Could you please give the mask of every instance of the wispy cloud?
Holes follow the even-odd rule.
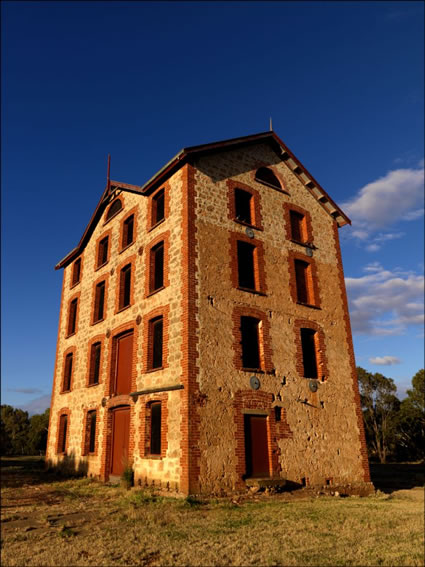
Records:
[[[27,404],[20,407],[25,411],[28,411],[29,415],[39,414],[44,413],[45,410],[50,407],[51,398],[50,395],[46,395],[40,397],[33,400]]]
[[[359,334],[388,336],[404,334],[410,325],[421,325],[424,321],[424,281],[423,276],[413,272],[406,272],[396,268],[392,271],[386,270],[376,261],[364,267],[365,274],[356,278],[347,276],[346,283],[350,306],[350,313],[354,333]]]
[[[24,394],[35,394],[42,393],[42,390],[41,390],[37,388],[7,388],[8,393],[9,392],[12,392]]]
[[[400,364],[401,360],[398,358],[394,356],[385,356],[379,357],[380,356],[376,357],[369,358],[369,362],[375,365],[393,365]]]

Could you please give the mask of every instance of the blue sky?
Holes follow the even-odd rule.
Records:
[[[111,178],[136,184],[142,184],[183,147],[266,131],[272,115],[274,130],[354,222],[340,231],[353,326],[357,364],[395,379],[402,396],[414,373],[423,366],[423,129],[424,3],[412,2],[2,2],[2,8],[2,402],[39,412],[48,406],[53,374],[62,272],[54,272],[54,265],[78,242],[105,185],[106,155],[112,153]]]

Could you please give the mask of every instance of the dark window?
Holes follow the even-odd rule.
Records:
[[[58,447],[58,453],[65,453],[66,449],[67,429],[68,420],[68,416],[66,415],[61,415],[59,420],[59,424]]]
[[[108,250],[109,238],[108,236],[104,238],[99,242],[98,254],[97,263],[97,267],[99,267],[105,264],[108,260]]]
[[[94,453],[95,451],[96,429],[96,411],[89,411],[88,416],[87,415],[89,432],[88,431],[89,437],[89,453]]]
[[[119,306],[119,310],[130,305],[131,280],[131,264],[128,264],[121,270],[120,275],[120,285]]]
[[[105,290],[105,280],[96,285],[95,294],[94,318],[94,322],[98,321],[103,320],[104,316],[104,312]]]
[[[106,220],[108,220],[114,216],[116,214],[122,209],[122,204],[120,200],[118,199],[111,204],[106,216]]]
[[[301,340],[303,360],[304,374],[304,378],[317,378],[318,374],[317,369],[317,365],[316,350],[315,339],[316,331],[309,329],[305,328],[301,328]]]
[[[312,303],[310,295],[309,287],[310,271],[310,266],[308,263],[301,260],[295,260],[294,265],[295,263],[296,290],[297,288],[297,301],[301,303],[311,304]]]
[[[101,344],[102,343],[98,342],[91,345],[90,360],[89,383],[89,385],[95,384],[99,383],[100,370],[101,350]]]
[[[75,333],[76,325],[77,309],[78,299],[76,298],[71,301],[69,309],[68,330],[68,335]]]
[[[304,215],[292,210],[290,212],[291,238],[296,241],[304,243],[306,241],[304,227],[304,219],[305,219]]]
[[[255,177],[256,181],[258,181],[262,183],[277,189],[282,189],[281,185],[278,179],[271,169],[264,167],[262,167],[257,170]]]
[[[238,283],[239,287],[255,290],[256,288],[254,263],[255,259],[255,246],[247,242],[241,241],[237,241],[238,272]]]
[[[239,189],[235,189],[235,211],[236,219],[240,221],[244,222],[248,224],[252,224],[252,213],[251,209],[253,196],[248,192],[244,190]]]
[[[151,412],[150,427],[150,454],[157,455],[161,455],[161,402],[156,402],[151,404],[150,408]]]
[[[165,218],[165,192],[163,188],[152,198],[152,226],[155,225]]]
[[[150,368],[152,369],[161,368],[163,361],[163,319],[161,316],[150,321],[150,339],[149,337],[151,350]]]
[[[73,353],[68,353],[66,356],[65,360],[64,375],[62,389],[63,392],[69,391],[71,390],[71,386],[73,366]]]
[[[134,234],[134,215],[132,215],[126,219],[123,224],[122,249],[128,246],[133,242]]]
[[[72,285],[76,285],[80,281],[81,269],[81,258],[80,258],[75,261],[73,265],[72,276]]]
[[[242,365],[244,368],[255,369],[260,369],[259,337],[259,325],[260,321],[254,317],[241,316],[241,331],[242,361]]]
[[[164,281],[163,274],[164,276],[164,242],[160,242],[155,246],[151,249],[150,256],[150,292],[154,291],[163,287]]]

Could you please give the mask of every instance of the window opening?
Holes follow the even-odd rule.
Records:
[[[67,428],[68,422],[68,416],[66,415],[62,415],[60,416],[59,425],[59,430],[58,449],[58,453],[65,453],[66,449]]]
[[[153,455],[161,455],[161,402],[155,402],[151,404],[150,411],[150,428],[151,432],[150,439],[150,453]]]
[[[244,241],[237,241],[238,272],[238,283],[239,287],[255,290],[256,288],[254,263],[255,251],[256,246]]]
[[[255,369],[260,369],[259,337],[259,325],[260,321],[254,317],[241,316],[241,323],[242,365],[244,368]]]
[[[106,220],[108,220],[114,216],[116,214],[122,209],[122,204],[120,199],[116,199],[111,205],[108,211],[106,216]]]
[[[77,297],[71,301],[70,306],[69,312],[68,329],[68,335],[75,333],[76,325],[77,307],[78,301]]]
[[[73,265],[72,276],[72,285],[76,285],[80,281],[81,269],[81,258],[80,258],[75,261]]]
[[[119,308],[121,309],[130,305],[131,278],[131,264],[128,264],[121,270],[120,275],[120,295]]]
[[[301,328],[301,340],[303,360],[304,376],[306,378],[317,378],[318,376],[317,364],[316,349],[315,339],[316,331],[306,328]]]
[[[159,289],[163,287],[164,279],[164,242],[160,242],[155,246],[151,249],[150,256],[151,277],[150,282],[150,291],[152,292]]]
[[[70,391],[71,389],[72,372],[73,368],[73,353],[68,353],[66,356],[65,360],[64,377],[62,390],[63,392]]]
[[[102,343],[98,342],[91,345],[90,366],[89,381],[89,385],[98,384],[99,382],[100,371],[101,349],[101,344]]]
[[[291,210],[290,213],[291,235],[292,239],[298,242],[304,243],[306,240],[305,234],[304,225],[305,216],[295,211]]]
[[[104,311],[105,289],[105,280],[96,285],[95,298],[94,321],[95,322],[103,320],[104,316]]]
[[[165,192],[163,188],[152,198],[152,225],[155,225],[165,218]]]
[[[234,194],[235,198],[235,211],[236,219],[240,221],[244,222],[248,224],[252,224],[252,214],[251,209],[253,196],[248,192],[244,190],[240,189],[236,189]]]
[[[90,411],[89,413],[88,411],[89,431],[89,453],[94,453],[95,451],[96,429],[96,411]]]
[[[298,302],[307,304],[311,304],[312,300],[311,295],[309,289],[310,270],[310,266],[308,263],[301,260],[295,260],[295,275],[296,279],[297,299]]]
[[[264,167],[260,167],[257,171],[255,176],[255,180],[259,182],[263,183],[277,189],[282,189],[281,184],[276,176],[270,168]]]
[[[102,239],[99,243],[98,256],[97,267],[99,267],[107,263],[108,259],[108,248],[109,238],[107,235],[106,237]]]
[[[128,246],[133,242],[134,234],[134,215],[132,215],[126,219],[123,224],[122,248],[126,248]]]
[[[151,354],[151,369],[161,368],[163,363],[163,317],[159,317],[150,321],[150,332]]]

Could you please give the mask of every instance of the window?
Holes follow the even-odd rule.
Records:
[[[260,167],[257,171],[255,176],[255,180],[259,182],[274,188],[277,189],[282,190],[281,184],[276,176],[270,168],[264,167]]]
[[[64,373],[62,387],[62,392],[67,392],[71,390],[72,375],[73,369],[73,353],[71,352],[66,355],[65,360]]]
[[[291,239],[304,244],[307,240],[306,236],[305,223],[305,215],[302,214],[293,210],[290,210],[290,219],[291,235]]]
[[[61,415],[60,414],[59,423],[58,441],[57,452],[59,454],[63,454],[66,452],[67,440],[68,417],[66,414],[65,414]]]
[[[306,328],[301,328],[301,340],[303,363],[303,367],[304,371],[303,373],[305,378],[317,378],[318,376],[317,364],[316,347],[316,331]]]
[[[93,319],[93,323],[100,321],[104,319],[104,313],[105,291],[105,280],[96,285],[95,292],[94,314]]]
[[[297,297],[297,301],[301,303],[309,304],[313,304],[313,299],[311,291],[312,286],[311,277],[311,271],[310,266],[308,263],[301,260],[294,260],[295,272],[296,283]]]
[[[70,302],[69,312],[68,325],[68,336],[69,336],[75,333],[76,329],[77,308],[78,304],[78,299],[76,298]]]
[[[106,220],[110,219],[118,213],[122,208],[122,204],[120,199],[116,199],[110,206],[106,215]]]
[[[107,263],[108,259],[109,236],[104,237],[99,243],[98,250],[97,264],[97,268],[98,268]]]
[[[96,429],[96,410],[88,412],[87,416],[88,432],[88,453],[95,453]]]
[[[119,304],[119,309],[123,309],[130,305],[131,295],[131,264],[127,264],[120,272],[120,281]]]
[[[73,265],[72,272],[71,286],[73,286],[79,283],[81,274],[81,258],[78,258],[74,263]]]
[[[259,336],[259,326],[260,320],[252,317],[242,316],[241,319],[241,335],[242,357],[242,367],[248,369],[260,369],[261,364],[260,363]]]
[[[163,317],[161,316],[149,321],[149,369],[155,369],[162,368],[163,360]]]
[[[100,370],[101,352],[101,342],[97,342],[91,345],[90,356],[89,382],[89,385],[94,385],[99,383]]]
[[[152,226],[154,226],[165,218],[165,191],[166,190],[162,189],[153,196],[152,201]]]
[[[253,224],[252,219],[252,206],[253,196],[248,192],[244,190],[236,188],[234,192],[235,204],[235,214],[236,220],[249,224]]]
[[[150,287],[149,291],[152,292],[162,288],[164,284],[164,242],[162,241],[152,248],[150,252]]]
[[[122,243],[122,247],[123,249],[127,247],[133,242],[134,234],[134,215],[131,215],[124,221],[123,226]]]
[[[150,454],[155,455],[161,455],[161,402],[155,402],[150,404]]]
[[[238,276],[238,283],[239,287],[252,290],[256,290],[255,265],[256,247],[248,242],[241,241],[237,241]]]

